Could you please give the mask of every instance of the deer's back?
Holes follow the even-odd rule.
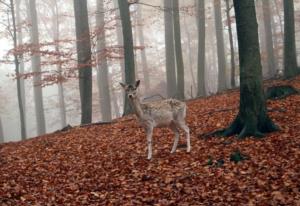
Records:
[[[162,126],[169,125],[172,121],[176,121],[178,119],[184,119],[185,117],[186,104],[184,102],[174,99],[167,99],[165,100],[147,103],[142,104],[142,109],[145,116],[145,119],[154,121],[155,126]]]

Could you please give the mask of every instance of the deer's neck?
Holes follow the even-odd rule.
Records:
[[[143,109],[142,111],[141,103],[139,99],[140,98],[136,98],[132,100],[131,99],[132,106],[133,104],[134,111],[138,118],[142,118],[143,114]]]

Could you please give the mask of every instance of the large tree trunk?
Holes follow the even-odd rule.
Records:
[[[295,43],[295,32],[294,11],[294,4],[293,0],[284,0],[284,74],[285,78],[291,78],[293,77],[299,72],[297,68],[296,46]]]
[[[2,123],[1,116],[0,119],[0,143],[3,143],[4,141],[4,135]]]
[[[262,0],[263,14],[264,25],[265,31],[266,50],[267,52],[268,71],[268,75],[269,77],[273,77],[277,69],[277,65],[275,64],[275,60],[273,46],[273,39],[271,23],[271,18],[270,1],[268,0]]]
[[[103,7],[104,1],[102,0],[97,0],[96,22],[97,32],[97,44],[96,48],[97,52],[96,51],[97,61],[97,74],[98,86],[100,101],[101,112],[103,121],[111,121],[112,117],[111,110],[111,101],[109,84],[108,77],[108,68],[106,56],[106,40],[105,36],[104,5]]]
[[[239,47],[240,61],[240,101],[239,112],[236,118],[230,126],[223,133],[226,137],[235,134],[239,134],[238,138],[242,138],[248,136],[262,137],[264,133],[271,132],[278,129],[274,124],[267,114],[265,98],[264,97],[262,83],[262,69],[259,49],[258,32],[258,27],[256,17],[254,0],[234,0],[234,6],[235,10],[238,40]]]
[[[184,84],[184,66],[182,54],[181,41],[180,19],[179,12],[179,4],[178,0],[173,0],[173,25],[174,33],[175,53],[176,58],[177,78],[177,98],[180,99],[184,99],[184,93],[185,89]]]
[[[129,9],[129,4],[127,1],[123,0],[118,0],[119,7],[121,19],[123,36],[124,44],[124,48],[125,68],[125,83],[128,84],[134,84],[135,82],[135,66],[134,61],[133,42],[132,29],[130,16]],[[126,96],[125,95],[124,114],[122,115],[128,115],[126,114],[132,113],[132,109],[129,103],[128,97]]]
[[[74,8],[76,31],[78,64],[79,74],[79,82],[81,105],[81,124],[91,123],[92,119],[92,79],[91,56],[91,47],[89,29],[88,15],[87,4],[87,0],[74,0]]]
[[[165,10],[164,14],[165,30],[165,38],[166,66],[166,70],[167,90],[167,94],[169,98],[174,97],[176,97],[176,90],[177,86],[176,77],[176,69],[174,47],[174,40],[173,21],[173,17],[172,0],[164,0],[164,4]]]
[[[219,0],[214,0],[214,6],[215,22],[216,34],[217,44],[218,64],[218,91],[220,92],[225,90],[226,88],[226,66],[225,51],[224,46],[223,27],[221,9],[221,1]]]
[[[150,87],[150,83],[149,72],[148,64],[146,54],[146,50],[144,36],[142,18],[143,18],[142,13],[142,9],[138,4],[137,13],[137,19],[138,25],[135,26],[137,26],[137,30],[139,39],[140,46],[144,47],[141,51],[141,52],[142,70],[144,78],[145,91],[149,91]]]
[[[66,113],[64,97],[64,91],[62,79],[63,79],[62,74],[62,66],[60,62],[60,57],[58,54],[57,59],[57,70],[59,74],[61,81],[57,83],[58,89],[58,95],[59,107],[60,113],[59,111],[60,116],[61,128],[63,128],[67,126],[66,119]],[[60,54],[59,38],[60,40],[59,31],[60,33],[58,10],[57,0],[54,0],[52,9],[53,17],[52,22],[53,20],[53,39],[55,43],[55,49],[56,53]]]
[[[236,86],[235,81],[235,75],[236,71],[235,62],[235,55],[233,41],[232,26],[231,22],[230,9],[229,0],[226,0],[226,12],[228,28],[229,38],[230,45],[231,63],[231,87],[234,88]]]
[[[205,0],[198,0],[200,1],[196,1],[197,11],[197,18],[198,38],[198,56],[197,75],[197,96],[206,96],[205,77]]]
[[[37,18],[36,5],[36,1],[34,0],[29,0],[29,12],[28,10],[31,27],[30,31],[31,35],[31,41],[33,52],[31,59],[32,70],[34,73],[33,79],[34,93],[35,111],[36,115],[37,129],[37,135],[41,135],[45,133],[46,131],[46,127],[44,111],[43,98],[43,94],[41,84],[41,60],[39,52],[39,47],[40,47],[39,43],[38,22]]]

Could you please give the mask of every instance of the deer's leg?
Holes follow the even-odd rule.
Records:
[[[175,134],[173,146],[171,152],[172,153],[174,153],[176,150],[178,144],[179,138],[179,131],[175,124],[172,123],[170,126],[170,128],[174,133]]]
[[[147,129],[146,127],[147,140],[148,154],[147,158],[149,161],[152,157],[152,139],[153,131],[153,127],[148,127]]]
[[[186,134],[187,148],[187,152],[190,152],[191,148],[190,139],[190,132],[189,128],[184,121],[179,122],[177,123],[178,127],[179,127],[184,130]]]

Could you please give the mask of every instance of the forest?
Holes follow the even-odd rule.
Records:
[[[300,65],[300,0],[152,0],[0,0],[0,205],[227,205],[300,205],[300,200]]]

